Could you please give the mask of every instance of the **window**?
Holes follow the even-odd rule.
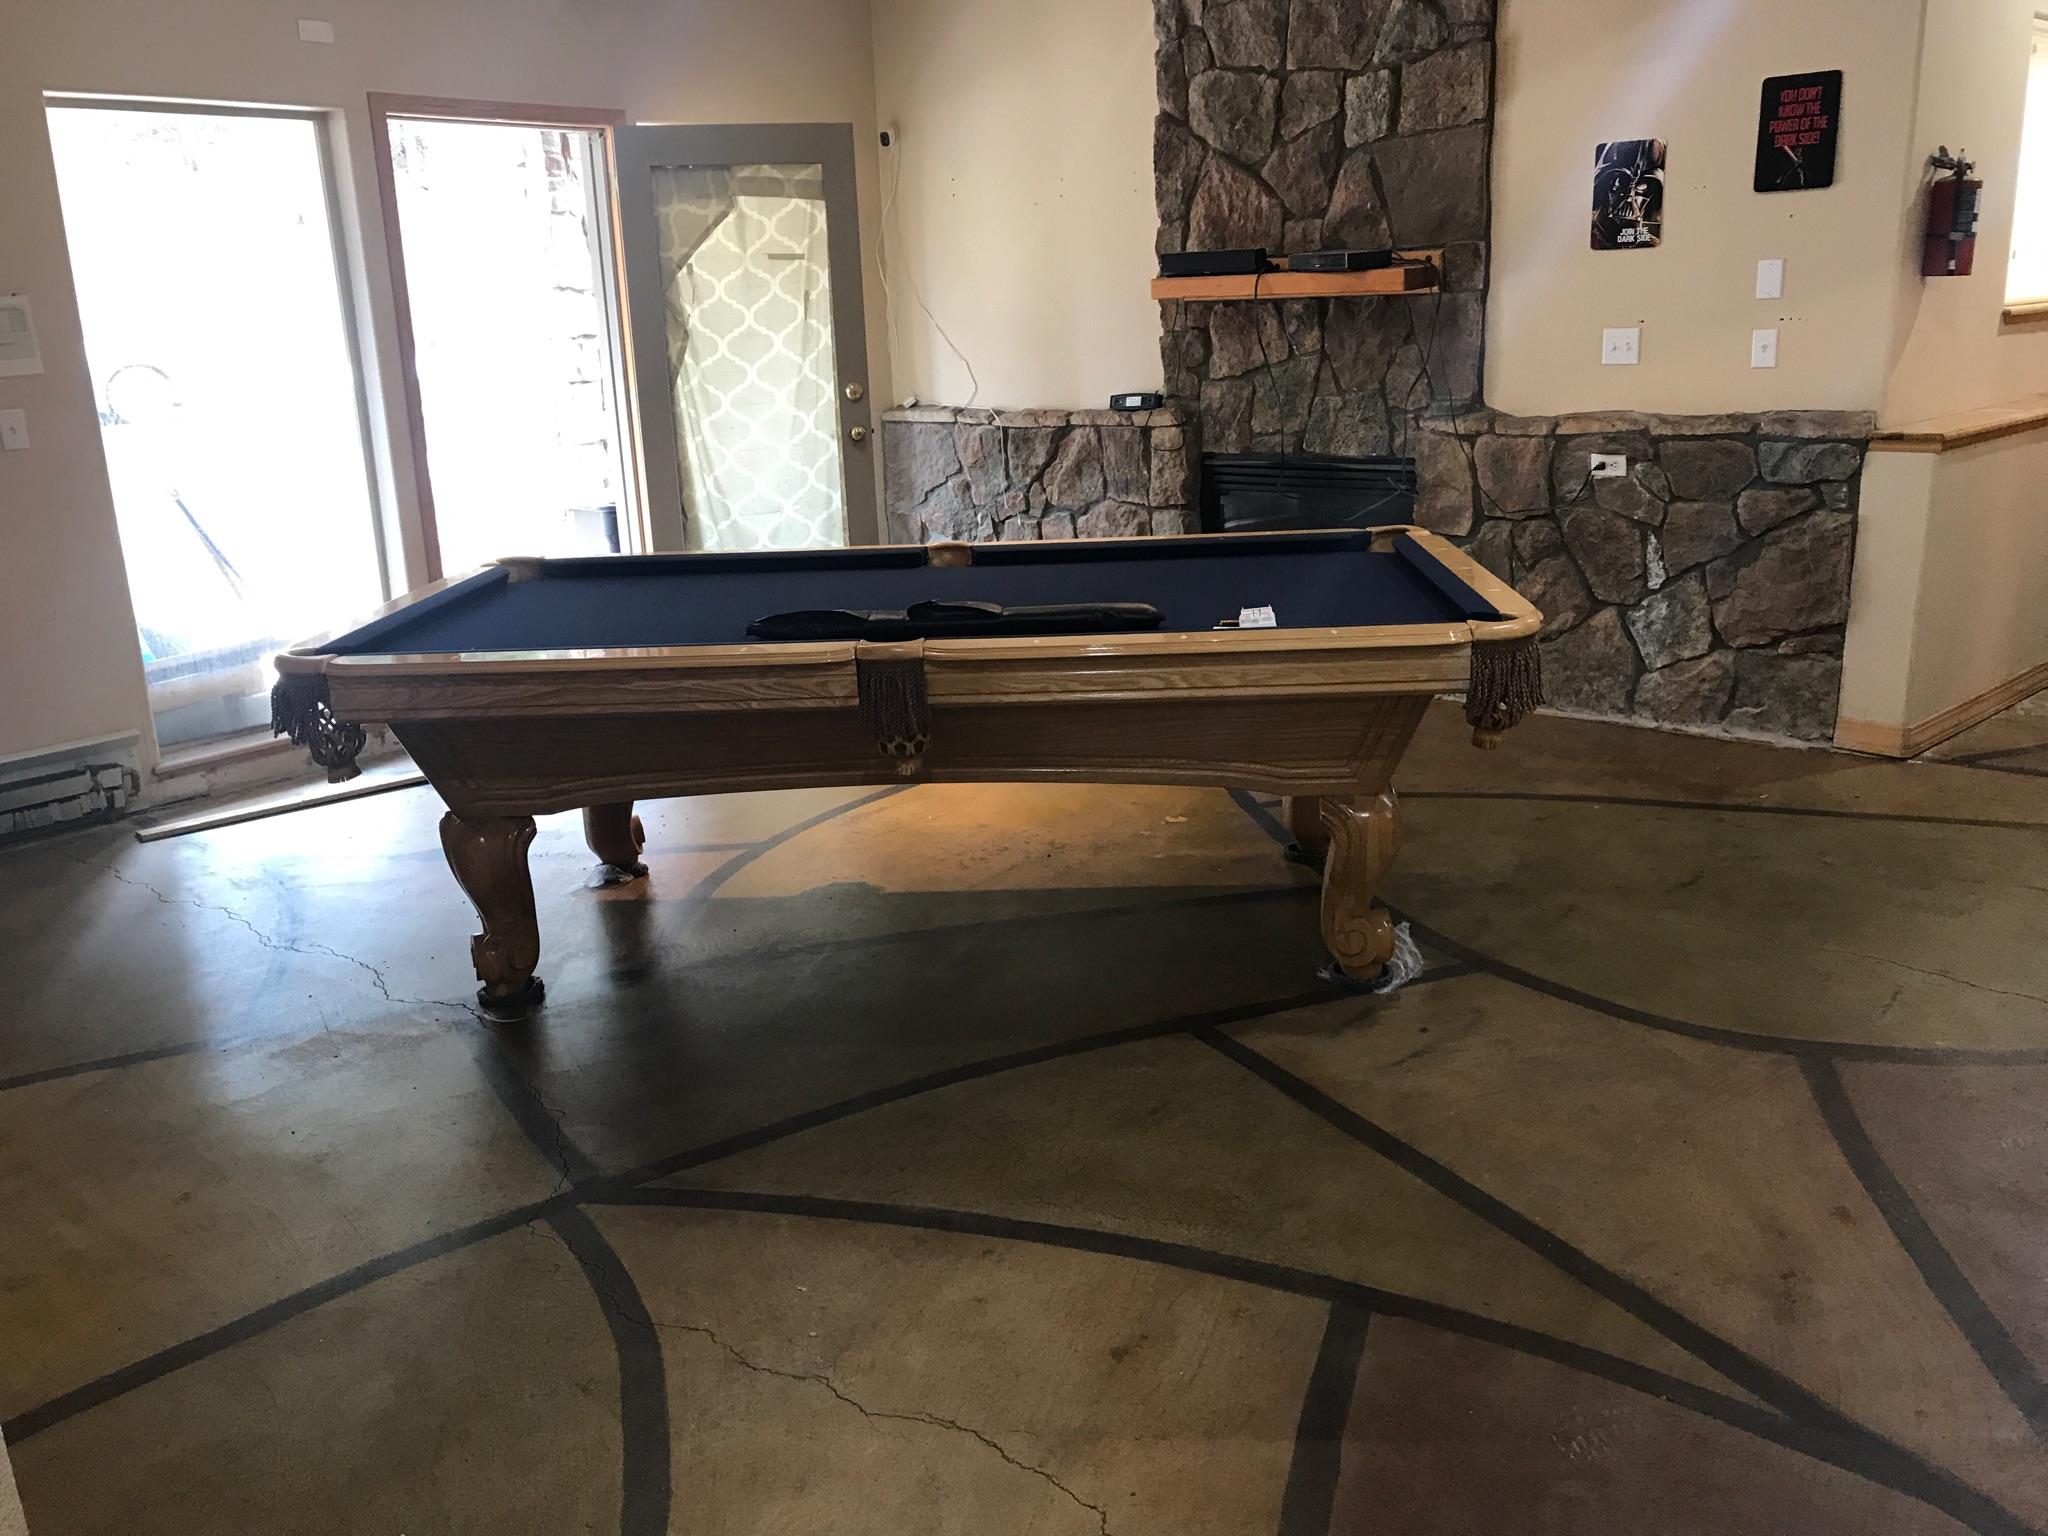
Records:
[[[2048,19],[2037,15],[2034,22],[2015,198],[2012,247],[2007,273],[2006,298],[2007,305],[2048,303]]]
[[[363,402],[337,248],[324,121],[315,113],[52,98],[48,115],[71,259],[155,731],[161,748],[268,726],[274,651],[360,614],[386,596],[365,443]]]

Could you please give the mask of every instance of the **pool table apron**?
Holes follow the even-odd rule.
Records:
[[[1196,784],[1296,793],[1367,793],[1383,788],[1431,696],[1465,687],[1469,661],[1463,626],[1447,626],[1433,644],[1404,629],[1400,645],[1310,643],[1221,649],[1202,637],[1157,636],[1144,654],[1093,655],[1021,641],[927,641],[723,648],[738,653],[680,665],[671,658],[466,658],[460,666],[406,668],[407,658],[336,658],[326,668],[329,707],[340,720],[388,724],[451,808],[465,815],[532,815],[605,802],[726,791],[881,783],[1049,780]],[[898,724],[905,713],[922,721],[921,733]]]

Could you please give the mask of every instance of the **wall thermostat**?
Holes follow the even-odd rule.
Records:
[[[1132,412],[1159,409],[1164,403],[1164,395],[1154,392],[1115,394],[1110,397],[1110,409],[1121,412]]]

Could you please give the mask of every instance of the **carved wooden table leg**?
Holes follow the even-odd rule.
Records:
[[[646,839],[640,819],[632,811],[631,801],[588,806],[582,812],[586,842],[592,853],[621,878],[644,876],[648,872],[640,857]]]
[[[1372,904],[1372,897],[1398,849],[1400,839],[1398,806],[1392,790],[1358,799],[1323,797],[1320,814],[1330,842],[1321,901],[1321,930],[1326,943],[1344,975],[1357,981],[1376,977],[1395,950],[1394,922],[1385,910]]]
[[[522,1017],[541,1000],[544,985],[534,973],[539,953],[538,927],[527,856],[536,828],[531,816],[464,818],[451,811],[443,817],[440,829],[444,850],[455,876],[479,913],[484,931],[472,938],[472,959],[481,984],[477,1000],[486,1011],[505,1017]]]
[[[1284,851],[1290,860],[1320,869],[1323,865],[1329,849],[1331,839],[1321,820],[1321,796],[1292,796],[1288,802],[1289,829],[1295,841]]]

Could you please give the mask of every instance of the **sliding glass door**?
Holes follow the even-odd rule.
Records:
[[[366,452],[363,400],[339,263],[324,121],[315,114],[260,109],[197,109],[52,98],[48,115],[77,293],[157,738],[161,748],[269,725],[270,656],[280,647],[342,622],[387,597]]]
[[[635,473],[620,406],[624,396],[611,199],[610,131],[617,112],[372,95],[370,100],[400,324],[398,330],[430,576],[453,575],[506,555],[598,555],[640,548]]]

